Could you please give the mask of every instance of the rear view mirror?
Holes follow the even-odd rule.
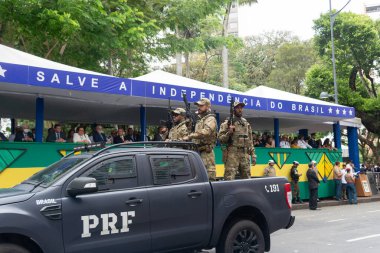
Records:
[[[86,194],[96,192],[98,191],[97,183],[95,178],[87,177],[79,177],[70,182],[67,188],[67,192],[70,196],[74,197],[78,195]]]

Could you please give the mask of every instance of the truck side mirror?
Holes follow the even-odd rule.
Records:
[[[74,180],[70,182],[67,188],[67,192],[69,196],[75,197],[75,196],[84,194],[93,193],[98,191],[97,183],[95,178],[87,177],[79,177],[74,179]]]

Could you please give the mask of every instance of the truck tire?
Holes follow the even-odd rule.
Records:
[[[24,248],[23,247],[16,244],[6,243],[0,243],[0,253],[31,253],[30,251]]]
[[[260,228],[253,222],[249,220],[240,220],[232,224],[224,233],[221,237],[217,247],[217,253],[263,253],[265,249],[265,242],[263,234]]]

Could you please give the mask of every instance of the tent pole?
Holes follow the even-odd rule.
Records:
[[[349,152],[349,156],[350,160],[352,160],[355,166],[355,171],[357,171],[360,169],[359,160],[359,156],[358,137],[358,129],[355,127],[347,127],[348,139]]]
[[[341,150],[341,137],[340,124],[338,120],[337,123],[333,124],[334,139],[335,147],[336,148],[340,150]]]
[[[275,118],[274,121],[274,134],[275,146],[276,148],[280,147],[280,133],[279,129],[280,129],[279,119],[277,118]]]
[[[140,126],[141,128],[140,141],[144,141],[145,140],[146,132],[146,109],[142,104],[140,107]]]
[[[35,136],[36,141],[41,143],[43,140],[44,119],[44,99],[40,97],[39,96],[36,100],[36,115],[35,119],[36,123],[36,127],[35,131],[36,137]]]

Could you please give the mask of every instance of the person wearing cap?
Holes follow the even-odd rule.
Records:
[[[202,98],[194,104],[198,106],[198,118],[196,123],[194,132],[183,138],[184,141],[192,140],[196,144],[198,145],[198,150],[200,154],[208,173],[209,181],[216,181],[216,174],[215,161],[214,148],[216,143],[217,135],[217,122],[214,114],[211,113],[211,104],[210,100],[206,98]]]
[[[228,117],[221,125],[218,135],[219,142],[223,145],[223,160],[225,167],[224,180],[234,180],[238,171],[240,175],[240,178],[245,179],[250,178],[250,158],[252,158],[252,164],[256,165],[256,156],[254,150],[252,132],[251,126],[246,119],[242,117],[243,108],[246,104],[236,101],[233,103],[234,111],[234,117],[232,125]]]
[[[342,174],[340,170],[340,162],[338,161],[336,161],[333,170],[333,179],[335,183],[335,198],[338,202],[339,201],[341,200],[342,190]]]
[[[170,129],[168,137],[169,142],[170,141],[182,141],[185,137],[189,135],[189,130],[187,125],[186,116],[186,110],[182,108],[176,108],[176,109],[172,111],[174,126]]]
[[[268,162],[268,166],[265,168],[264,169],[264,176],[267,177],[275,177],[276,175],[276,171],[274,167],[275,162],[273,160],[269,160]]]
[[[302,174],[300,173],[298,173],[298,167],[299,163],[298,161],[294,161],[292,167],[290,171],[291,180],[292,190],[292,195],[293,197],[292,202],[293,204],[298,203],[303,203],[303,202],[300,198],[299,181],[300,176],[302,176]]]
[[[315,163],[311,162],[308,165],[308,170],[306,175],[309,183],[309,209],[312,210],[317,210],[318,188],[320,182],[314,168],[315,167]]]

